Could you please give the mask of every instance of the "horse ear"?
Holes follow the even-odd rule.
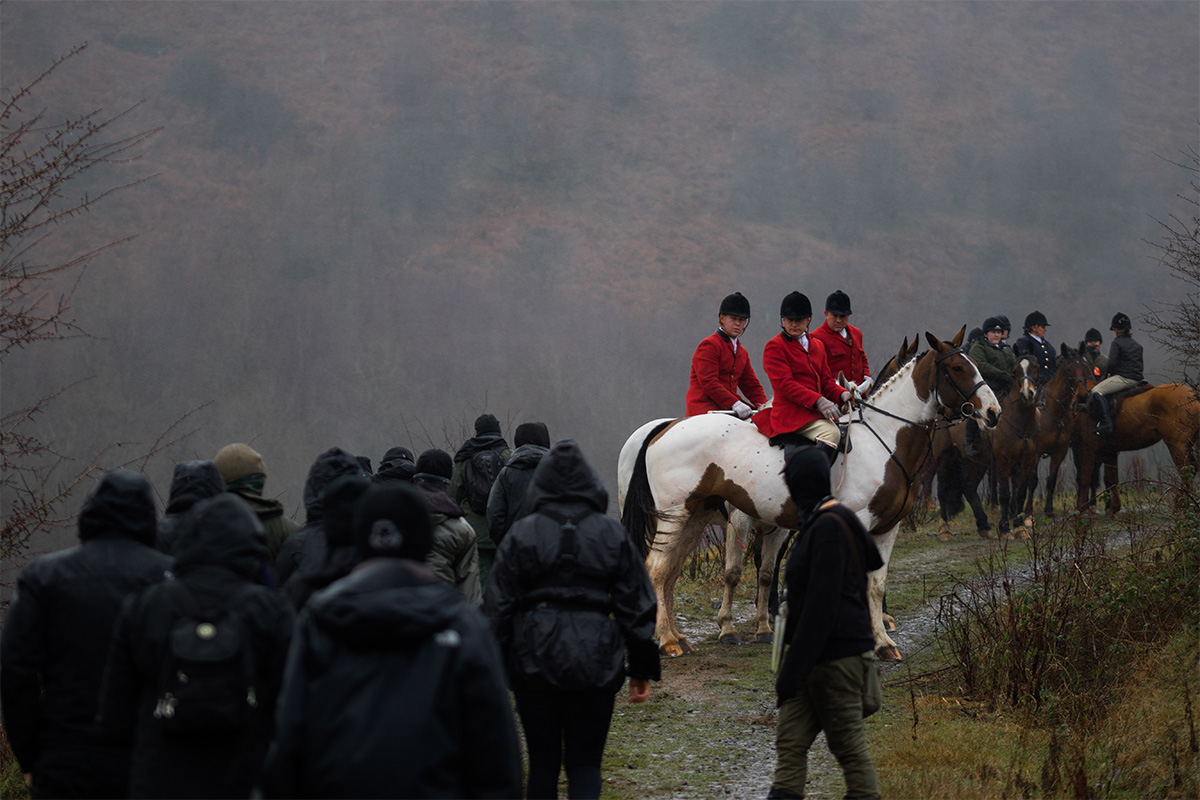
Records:
[[[925,334],[926,338],[930,345],[933,350],[938,350],[942,344],[934,335],[927,331]]]
[[[897,365],[902,365],[905,359],[905,356],[908,349],[909,343],[908,337],[906,336],[896,357],[896,361]]]
[[[957,334],[951,341],[956,348],[961,346],[966,330],[966,326],[965,323]]]

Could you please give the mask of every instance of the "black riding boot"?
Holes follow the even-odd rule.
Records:
[[[1111,410],[1108,399],[1103,395],[1093,394],[1090,403],[1090,410],[1094,418],[1098,420],[1095,431],[1096,435],[1108,437],[1113,431],[1113,423],[1111,414]]]
[[[963,453],[964,457],[974,459],[980,456],[979,445],[978,447],[980,433],[978,425],[973,418],[968,418],[965,423],[964,434],[964,448]]]

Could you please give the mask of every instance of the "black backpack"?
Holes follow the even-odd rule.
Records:
[[[491,489],[505,461],[501,450],[496,449],[480,450],[471,455],[467,463],[465,486],[468,505],[477,515],[486,513],[488,500]]]
[[[173,625],[168,635],[166,652],[159,678],[158,698],[153,714],[166,733],[181,735],[210,735],[242,729],[258,706],[253,641],[240,614],[244,599],[255,586],[250,585],[233,594],[221,608],[201,610],[193,593],[182,581],[176,581],[178,595],[184,599],[186,611]]]

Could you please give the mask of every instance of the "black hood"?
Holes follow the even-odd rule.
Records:
[[[325,488],[335,479],[344,475],[365,475],[363,468],[357,457],[340,448],[334,447],[320,454],[311,467],[306,480],[303,496],[303,500],[306,512],[306,523],[311,524],[322,520],[321,499]]]
[[[563,440],[558,442],[545,454],[535,471],[527,493],[524,507],[536,511],[548,503],[562,503],[583,502],[602,514],[606,511],[608,502],[607,491],[599,475],[587,461],[574,440]]]
[[[193,460],[179,463],[175,465],[166,512],[170,514],[178,514],[186,511],[199,501],[216,495],[225,491],[226,485],[215,463],[207,460]]]
[[[155,504],[152,486],[144,475],[123,470],[114,470],[104,474],[85,498],[78,520],[79,537],[81,541],[104,537],[130,538],[150,546],[154,545],[157,525]]]
[[[372,486],[371,480],[361,476],[346,475],[337,478],[328,485],[322,496],[322,514],[327,545],[331,550],[342,548],[356,548],[354,533],[354,518],[356,504],[365,491]]]
[[[240,498],[228,492],[198,502],[185,519],[184,527],[175,551],[175,571],[181,574],[198,567],[212,565],[226,568],[252,579],[257,578],[261,567],[268,557],[263,526],[254,511]]]
[[[452,585],[439,580],[424,565],[404,560],[376,558],[362,564],[346,577],[311,598],[306,607],[316,623],[331,637],[348,645],[374,649],[384,649],[424,640],[450,626],[464,601],[460,592]]]
[[[526,470],[535,468],[549,451],[548,447],[532,444],[524,444],[513,451],[505,465],[518,469]]]
[[[484,433],[471,438],[462,444],[454,456],[454,461],[464,461],[477,452],[494,449],[508,449],[508,444],[500,433]]]

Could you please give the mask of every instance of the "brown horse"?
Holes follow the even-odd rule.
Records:
[[[1039,456],[1035,439],[1039,423],[1038,404],[1041,394],[1038,387],[1038,362],[1030,357],[1022,357],[1016,361],[1013,370],[1013,383],[1001,403],[1001,423],[991,432],[990,441],[998,492],[999,510],[999,531],[1002,535],[1010,532],[1012,523],[1018,525],[1021,533],[1026,533],[1025,527],[1029,525],[1032,500],[1029,477],[1035,475]]]
[[[1197,467],[1197,444],[1200,437],[1200,401],[1195,390],[1184,384],[1173,383],[1135,389],[1117,398],[1113,433],[1104,438],[1088,430],[1080,436],[1078,491],[1077,501],[1080,512],[1086,511],[1094,504],[1090,492],[1093,471],[1100,465],[1104,466],[1105,489],[1110,496],[1105,510],[1110,514],[1117,514],[1121,507],[1118,489],[1117,457],[1119,453],[1147,448],[1161,441],[1165,443],[1177,470]]]
[[[1034,436],[1036,449],[1040,455],[1049,456],[1050,461],[1045,488],[1045,513],[1049,518],[1054,515],[1053,502],[1060,467],[1070,449],[1071,441],[1079,441],[1080,432],[1088,422],[1088,415],[1079,412],[1086,404],[1088,394],[1096,382],[1095,374],[1080,350],[1073,349],[1062,343],[1056,374],[1043,386],[1038,411],[1038,425]],[[1037,476],[1036,471],[1030,476],[1029,497],[1029,511],[1032,511],[1032,497],[1036,486]]]

